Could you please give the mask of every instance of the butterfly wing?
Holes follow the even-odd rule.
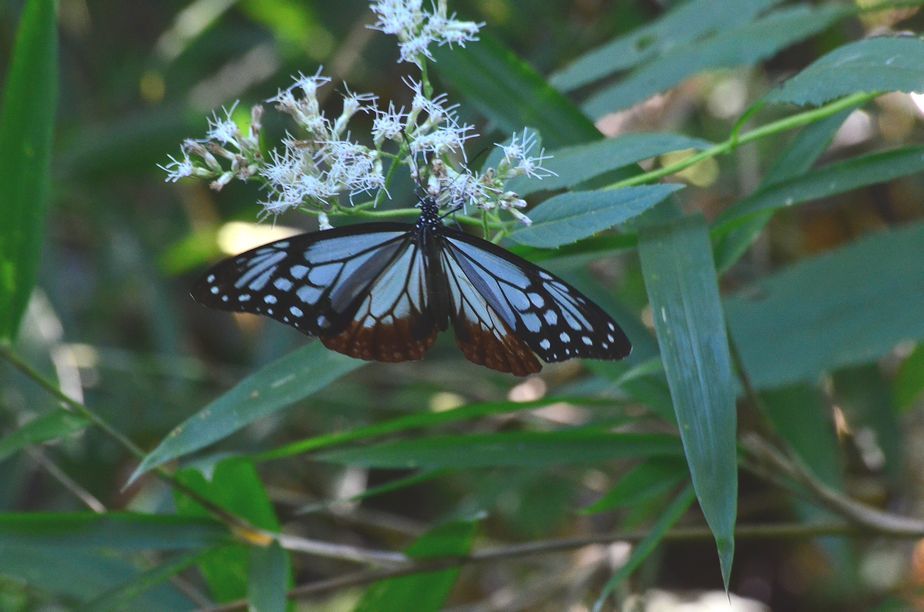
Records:
[[[190,293],[197,302],[212,308],[266,315],[312,336],[320,336],[325,346],[354,357],[387,361],[419,359],[435,339],[437,322],[427,305],[425,282],[418,275],[421,258],[411,225],[396,223],[376,223],[356,225],[300,235],[270,243],[221,262],[206,272]]]
[[[540,371],[541,367],[527,344],[514,333],[511,325],[501,317],[497,309],[486,299],[477,276],[473,277],[467,273],[467,259],[444,247],[440,252],[442,267],[445,273],[450,301],[449,309],[457,344],[469,361],[500,371],[522,376]]]
[[[556,362],[578,357],[615,360],[626,357],[631,352],[631,344],[617,323],[599,307],[576,289],[551,273],[487,241],[447,228],[441,233],[445,258],[453,263],[448,276],[461,272],[487,305],[476,317],[482,326],[496,330],[500,327],[495,319],[509,331],[499,337],[506,344],[514,344],[510,352],[522,363],[521,348],[506,338],[515,334],[514,340],[525,345],[546,362]],[[486,320],[484,312],[492,316]]]

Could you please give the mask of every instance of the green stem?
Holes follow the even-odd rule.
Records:
[[[740,134],[736,131],[724,141],[673,164],[608,185],[605,189],[615,189],[648,183],[677,173],[706,159],[729,153],[739,146],[772,135],[807,125],[836,114],[844,110],[862,105],[881,95],[880,93],[856,93],[819,108],[793,115]]]

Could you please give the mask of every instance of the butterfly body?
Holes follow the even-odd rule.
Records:
[[[318,336],[326,347],[357,358],[389,362],[421,359],[439,334],[452,324],[457,343],[469,361],[521,376],[541,370],[537,355],[546,361],[560,361],[576,357],[619,359],[627,356],[632,347],[620,328],[603,310],[561,279],[489,242],[444,226],[434,200],[423,198],[417,223],[367,223],[304,234],[276,241],[223,261],[206,272],[191,292],[195,300],[211,308],[267,315],[311,336]]]

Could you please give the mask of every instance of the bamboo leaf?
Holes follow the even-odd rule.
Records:
[[[435,50],[436,70],[462,92],[471,103],[507,133],[511,133],[525,126],[532,126],[541,132],[546,146],[560,147],[602,138],[600,133],[578,107],[547,83],[539,73],[496,40],[482,32],[479,43],[450,49],[446,47]]]
[[[716,539],[723,578],[727,589],[734,552],[734,531],[737,497],[736,418],[735,406],[736,388],[732,374],[725,323],[705,221],[700,215],[640,229],[639,249],[643,274],[653,312],[662,361],[669,386],[679,429],[696,494],[706,520]]]
[[[83,430],[87,427],[88,422],[84,417],[65,410],[55,410],[55,411],[42,415],[32,420],[0,440],[0,461],[22,449],[29,446],[59,439]]]
[[[660,456],[676,456],[680,450],[676,437],[657,434],[628,434],[578,430],[554,432],[525,432],[455,436],[431,436],[421,439],[391,442],[365,447],[329,451],[319,455],[320,460],[368,468],[437,469],[448,468],[461,469],[506,466],[546,467],[552,465],[575,464],[589,464],[618,459]]]
[[[764,99],[769,102],[817,106],[838,98],[858,92],[920,92],[924,90],[924,41],[915,36],[869,38],[844,45],[825,55],[769,93]]]
[[[0,340],[14,339],[36,280],[42,248],[50,161],[57,100],[58,69],[57,65],[56,4],[53,0],[29,0],[23,11],[0,104],[0,189],[4,190],[0,198],[0,294]]]
[[[363,364],[359,361],[328,350],[318,341],[277,360],[248,377],[177,427],[145,458],[132,476],[130,482],[154,467],[201,449],[225,437],[262,417],[269,415],[307,397]]]
[[[613,190],[575,192],[565,193],[549,199],[529,211],[532,224],[516,230],[509,235],[510,239],[524,245],[536,247],[552,248],[575,242],[624,222],[640,215],[682,188],[681,184],[659,184],[649,186],[629,187]]]

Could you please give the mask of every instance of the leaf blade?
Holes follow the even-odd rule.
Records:
[[[527,246],[546,248],[553,248],[576,242],[638,216],[681,189],[683,184],[661,184],[608,190],[565,193],[548,199],[529,211],[530,225],[517,229],[508,236],[511,240]]]
[[[734,551],[734,528],[736,516],[737,484],[735,385],[732,374],[726,329],[705,221],[700,215],[661,224],[641,227],[639,249],[643,274],[653,312],[662,361],[669,386],[683,446],[698,499],[708,524],[716,539],[724,582],[727,588]]]
[[[152,451],[146,456],[129,481],[157,466],[205,447],[236,431],[250,423],[305,398],[346,374],[360,367],[364,363],[327,350],[320,342],[314,342],[279,359],[246,378],[237,385],[178,426]]]
[[[31,0],[25,5],[0,106],[0,184],[6,193],[0,200],[0,215],[5,220],[0,226],[0,339],[12,340],[16,335],[37,277],[42,244],[57,94],[57,68],[56,3],[52,0]]]

